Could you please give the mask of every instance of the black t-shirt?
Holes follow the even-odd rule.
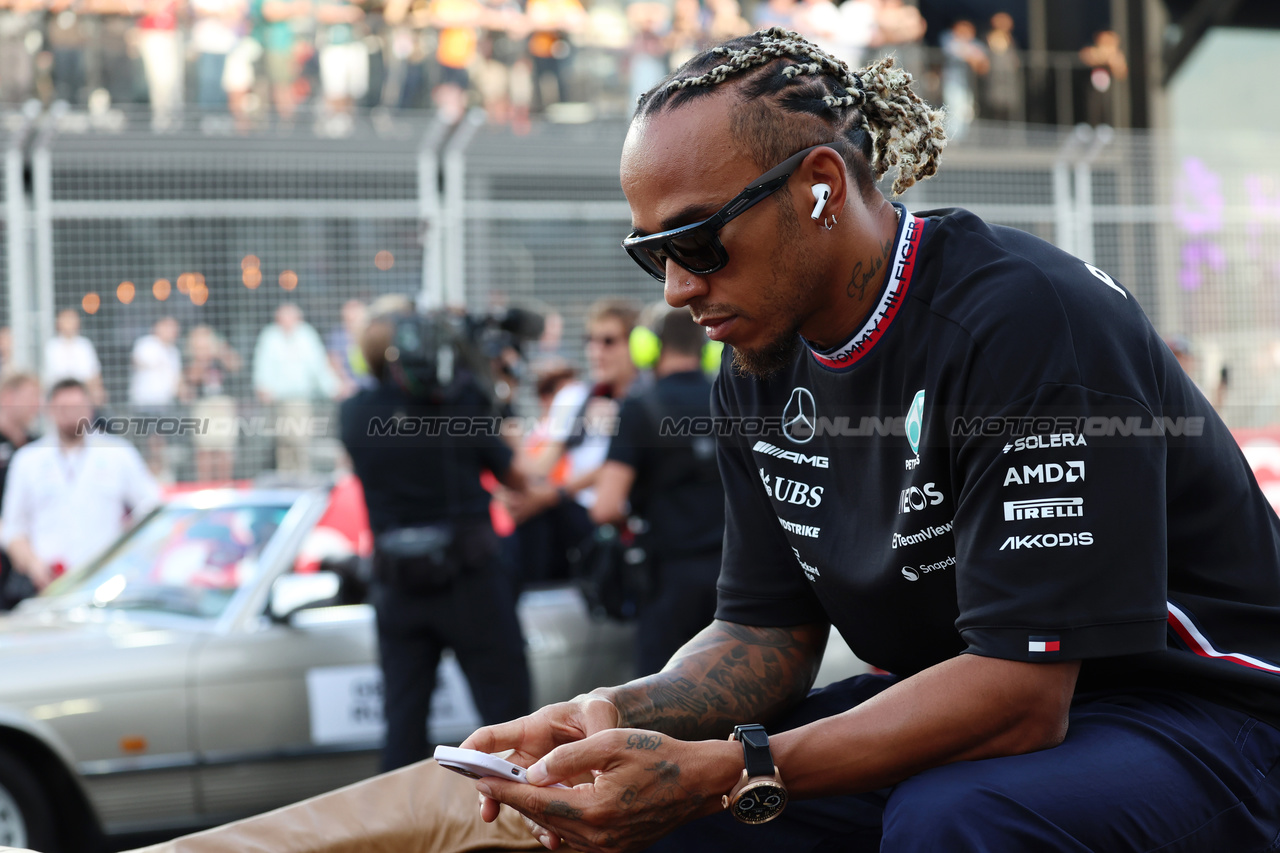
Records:
[[[659,422],[709,417],[711,384],[700,371],[675,373],[658,379],[652,387],[628,396],[621,405],[617,435],[611,440],[607,458],[630,466],[637,474],[629,496],[634,512],[649,523],[648,547],[658,556],[674,557],[714,553],[721,548],[724,526],[724,495],[716,463],[714,437],[670,429],[662,436]]]
[[[490,496],[480,485],[481,470],[488,470],[501,478],[510,466],[512,453],[499,435],[488,405],[478,389],[469,387],[447,406],[423,404],[389,383],[360,391],[340,405],[342,439],[363,488],[372,531],[376,534],[395,528],[451,519],[466,520],[487,519]]]
[[[824,354],[802,347],[790,367],[766,382],[721,372],[712,403],[722,432],[718,454],[728,502],[718,618],[749,624],[780,625],[832,621],[860,658],[905,677],[962,652],[1027,661],[1084,659],[1078,690],[1144,685],[1185,689],[1280,722],[1280,526],[1230,433],[1164,345],[1134,299],[1107,274],[1021,231],[988,225],[964,210],[902,216],[891,271],[871,317],[841,348]]]

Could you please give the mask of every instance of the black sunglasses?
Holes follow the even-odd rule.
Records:
[[[727,252],[718,237],[718,231],[729,222],[784,186],[800,163],[810,152],[833,143],[824,143],[801,150],[758,178],[711,217],[699,222],[651,235],[637,235],[634,231],[622,242],[622,246],[638,265],[659,282],[666,281],[665,262],[669,258],[688,271],[697,274],[710,274],[723,269],[729,261]]]

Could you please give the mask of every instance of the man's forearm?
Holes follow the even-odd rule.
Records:
[[[682,647],[663,671],[617,687],[592,691],[609,699],[619,709],[619,726],[654,730],[687,740],[726,737],[736,724],[768,720],[804,697],[815,679],[829,631],[826,625],[779,627],[753,627],[717,620]]]

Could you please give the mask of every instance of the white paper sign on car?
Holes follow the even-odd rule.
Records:
[[[383,714],[383,688],[380,670],[375,664],[356,665],[314,668],[307,671],[307,685],[310,714],[311,739],[314,744],[356,743],[363,741],[380,741],[383,737],[385,726]]]
[[[382,740],[385,729],[383,710],[383,685],[379,668],[372,664],[312,668],[306,672],[312,743],[320,745]],[[465,677],[452,654],[446,654],[438,668],[436,688],[432,696],[429,726],[432,742],[459,742],[482,724]]]

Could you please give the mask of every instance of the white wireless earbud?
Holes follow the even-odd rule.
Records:
[[[812,220],[817,220],[820,216],[831,193],[831,187],[823,182],[812,185],[812,190],[816,203],[811,216]]]

